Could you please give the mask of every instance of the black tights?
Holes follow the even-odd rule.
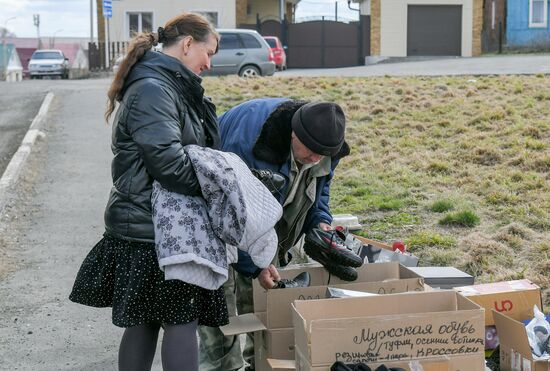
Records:
[[[198,371],[198,346],[196,330],[197,330],[197,320],[183,325],[165,325],[161,352],[163,371]],[[145,324],[137,326],[126,328],[121,341],[119,349],[119,371],[150,371],[155,353],[160,328],[160,324]]]

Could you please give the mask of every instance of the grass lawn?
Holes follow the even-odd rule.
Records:
[[[351,213],[357,215],[364,226],[363,235],[390,242],[396,239],[403,239],[412,251],[421,258],[422,265],[453,265],[476,276],[478,282],[528,278],[545,288],[550,287],[550,91],[550,76],[531,76],[478,77],[344,78],[263,78],[247,80],[234,77],[206,78],[204,82],[206,92],[217,105],[219,113],[248,99],[267,96],[281,96],[299,99],[333,101],[343,106],[347,119],[346,138],[352,149],[351,155],[341,161],[331,188],[331,206],[333,213]],[[547,291],[544,296],[545,304],[550,304]]]

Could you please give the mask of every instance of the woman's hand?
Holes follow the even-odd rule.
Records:
[[[280,280],[280,276],[278,272],[276,267],[272,264],[266,268],[262,270],[258,277],[259,282],[262,287],[267,290],[274,288],[276,286],[276,282]]]

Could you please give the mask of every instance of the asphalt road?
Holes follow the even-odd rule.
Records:
[[[0,101],[1,105],[0,116],[0,177],[8,164],[12,156],[17,150],[34,117],[38,113],[41,103],[45,96],[45,92],[41,90],[37,91],[28,91],[22,84],[9,84],[3,83],[0,89]]]
[[[2,260],[15,267],[0,283],[0,370],[116,370],[117,350],[122,331],[110,323],[110,310],[90,308],[71,303],[67,298],[80,263],[96,241],[100,239],[103,231],[103,211],[110,187],[110,164],[111,154],[109,146],[110,128],[102,119],[108,80],[90,80],[71,82],[28,82],[25,87],[31,91],[53,90],[56,96],[44,128],[47,137],[39,143],[24,171],[21,188],[29,194],[9,209],[9,216],[2,217],[2,238],[8,245]]]

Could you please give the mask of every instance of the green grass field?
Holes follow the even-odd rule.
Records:
[[[531,76],[478,77],[344,78],[263,78],[246,80],[234,77],[206,78],[204,82],[206,94],[212,97],[220,113],[237,104],[256,97],[279,96],[310,100],[325,100],[339,103],[344,109],[348,121],[346,138],[353,152],[340,163],[331,190],[331,206],[333,213],[351,213],[357,215],[364,226],[363,235],[389,242],[398,239],[404,240],[412,251],[421,258],[422,265],[452,265],[477,276],[477,282],[484,282],[528,278],[545,288],[550,286],[550,91],[550,76]],[[549,295],[545,292],[545,303],[549,304]]]

